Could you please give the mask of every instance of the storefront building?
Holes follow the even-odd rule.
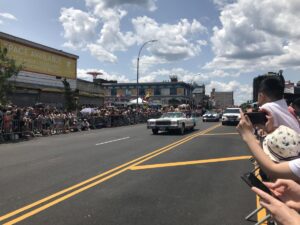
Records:
[[[64,78],[68,81],[72,90],[76,90],[77,66],[77,62],[78,56],[68,53],[36,43],[20,38],[1,32],[0,33],[0,46],[3,48],[7,48],[9,57],[15,60],[17,64],[21,64],[23,67],[17,76],[10,78],[10,82],[14,83],[15,89],[10,97],[11,103],[21,106],[28,106],[33,105],[39,102],[56,106],[62,107],[64,103],[64,89],[62,81]]]
[[[150,103],[154,104],[167,105],[192,104],[192,92],[193,88],[190,84],[183,82],[151,82],[147,83],[139,83],[138,87],[139,93],[139,97],[146,100]],[[127,102],[137,98],[137,83],[105,83],[103,84],[105,95],[105,103],[116,102]]]

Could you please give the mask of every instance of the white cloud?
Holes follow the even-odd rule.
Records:
[[[0,24],[3,24],[4,23],[3,19],[6,20],[15,20],[16,22],[17,18],[15,16],[9,13],[0,13]]]
[[[207,33],[207,28],[203,26],[200,22],[195,19],[191,22],[186,19],[182,19],[176,24],[159,24],[153,19],[145,16],[132,19],[132,23],[139,43],[141,44],[148,40],[154,39],[159,41],[153,45],[149,46],[149,48],[152,54],[157,57],[169,61],[183,60],[197,56],[201,51],[201,46],[207,44],[205,40],[198,39],[200,34],[204,34]]]
[[[298,51],[294,51],[299,48],[300,44],[298,40],[300,36],[300,30],[297,28],[300,21],[298,14],[300,7],[300,2],[296,0],[286,1],[264,0],[255,0],[251,1],[245,0],[240,0],[231,4],[225,4],[220,13],[220,19],[222,26],[213,28],[213,35],[211,39],[212,44],[212,48],[215,54],[215,58],[205,66],[205,68],[234,69],[241,69],[254,70],[258,68],[267,70],[271,67],[282,68],[289,66],[295,66],[298,62]]]
[[[98,78],[100,78],[108,80],[116,80],[121,83],[124,82],[130,82],[130,80],[123,75],[121,75],[109,73],[103,70],[95,69],[77,69],[77,77],[80,79],[91,81],[93,80],[92,76],[86,73],[93,71],[91,72],[99,72],[103,74],[101,75],[99,75]]]
[[[157,8],[155,4],[156,0],[86,0],[86,5],[89,7],[93,8],[96,14],[103,10],[103,9],[112,8],[118,8],[122,6],[136,6],[148,9],[149,11],[153,11]]]
[[[13,15],[9,13],[0,13],[0,18],[12,20],[17,20],[17,18]]]
[[[133,45],[135,42],[135,38],[132,32],[124,32],[126,33],[121,32],[120,27],[120,22],[122,18],[126,15],[126,11],[121,10],[117,10],[107,9],[103,15],[101,16],[104,23],[100,32],[100,37],[98,41],[97,42],[98,45],[100,45],[112,53],[116,51],[125,51],[127,50],[129,46]]]
[[[91,51],[91,54],[101,61],[115,62],[118,59],[114,52],[121,51],[126,51],[131,46],[136,43],[136,36],[130,31],[126,32],[122,32],[120,28],[121,26],[121,20],[127,15],[127,11],[123,9],[126,6],[133,5],[143,7],[151,11],[155,10],[155,0],[145,0],[135,1],[131,0],[121,1],[115,0],[111,1],[105,0],[86,0],[86,4],[88,8],[88,13],[77,9],[69,8],[62,8],[61,11],[60,22],[62,23],[64,30],[64,37],[68,41],[63,45],[67,47],[84,49],[86,48]]]
[[[220,78],[225,78],[235,77],[235,78],[240,76],[240,74],[236,72],[229,72],[221,70],[205,71],[206,72],[197,73],[186,70],[182,68],[173,68],[169,70],[167,69],[159,69],[146,73],[140,74],[140,78],[141,82],[156,81],[164,81],[169,80],[169,76],[172,75],[177,75],[178,79],[187,83],[190,83],[195,82],[199,84],[208,83],[213,79]]]
[[[215,5],[220,9],[224,8],[225,6],[236,1],[237,0],[212,0]]]
[[[133,27],[133,31],[121,31],[121,22],[127,14],[127,10],[133,6],[142,7],[150,11],[156,10],[155,0],[99,0],[86,0],[87,12],[71,8],[62,8],[61,11],[60,21],[63,25],[66,42],[63,46],[75,48],[88,49],[99,61],[117,62],[117,57],[116,53],[119,51],[127,51],[129,47],[138,44],[139,46],[150,39],[156,39],[160,42],[147,47],[155,57],[160,59],[166,62],[171,61],[188,59],[197,56],[201,51],[201,47],[207,45],[207,41],[199,38],[200,34],[207,34],[207,28],[202,25],[199,21],[195,20],[189,21],[186,19],[182,19],[176,24],[158,24],[155,20],[145,16],[136,18],[131,20]]]
[[[98,27],[99,20],[93,16],[87,13],[77,9],[71,8],[61,8],[61,14],[58,20],[61,22],[64,29],[64,37],[67,41],[64,46],[76,49],[79,48],[85,48],[87,43],[94,40],[97,36],[96,31],[97,25]]]
[[[109,62],[114,63],[117,61],[117,57],[116,56],[105,49],[100,45],[94,44],[88,44],[87,47],[89,50],[92,56],[96,57],[99,61],[105,62]]]

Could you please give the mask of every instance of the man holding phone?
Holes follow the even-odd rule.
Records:
[[[265,130],[268,134],[272,132],[281,125],[284,125],[294,130],[300,134],[300,128],[299,123],[295,117],[289,112],[287,103],[283,97],[284,93],[284,78],[280,79],[279,77],[275,76],[271,76],[266,78],[260,83],[258,91],[258,103],[260,106],[260,111],[267,113],[267,116],[273,116],[273,124],[268,124],[265,126]]]

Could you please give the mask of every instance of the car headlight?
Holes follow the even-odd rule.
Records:
[[[155,125],[155,122],[154,121],[150,121],[149,120],[148,125],[152,126],[150,125]]]
[[[171,121],[171,125],[177,125],[178,123],[178,121]]]
[[[226,116],[222,116],[222,120],[227,120],[228,118]]]

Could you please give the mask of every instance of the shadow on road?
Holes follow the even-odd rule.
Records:
[[[199,129],[196,129],[196,128],[192,130],[186,130],[184,134],[183,135],[179,133],[181,132],[179,131],[175,131],[177,130],[171,131],[159,131],[159,133],[155,135],[153,134],[151,135],[156,136],[156,135],[167,136],[181,136],[192,133],[199,131]]]

